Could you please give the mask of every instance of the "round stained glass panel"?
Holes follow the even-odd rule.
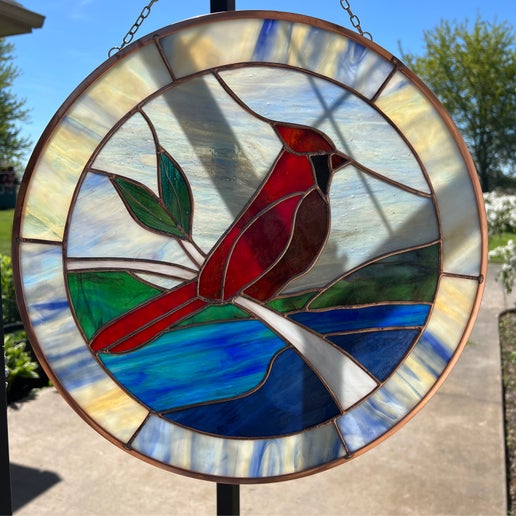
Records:
[[[120,447],[159,466],[196,477],[237,482],[262,482],[298,477],[341,463],[369,449],[414,414],[442,382],[464,345],[479,306],[485,271],[485,224],[475,170],[462,139],[438,101],[415,76],[385,50],[355,34],[321,20],[285,13],[236,11],[189,20],[148,35],[111,58],[82,83],[53,118],[37,146],[24,179],[17,208],[13,251],[17,287],[24,320],[38,355],[58,389],[87,422]]]

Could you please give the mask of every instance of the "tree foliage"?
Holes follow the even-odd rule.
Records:
[[[402,58],[419,77],[424,80],[442,102],[463,134],[475,162],[483,190],[488,191],[513,179],[515,174],[516,108],[515,82],[516,72],[516,35],[514,29],[508,22],[492,23],[477,18],[472,28],[467,21],[460,23],[443,20],[436,28],[424,32],[425,52],[423,56],[402,53]]]
[[[12,91],[13,83],[20,73],[19,69],[13,64],[14,57],[13,55],[14,45],[0,38],[0,167],[4,167],[8,165],[13,165],[17,162],[30,145],[29,140],[21,135],[21,128],[18,123],[28,119],[28,111],[24,108],[25,100],[20,98]]]

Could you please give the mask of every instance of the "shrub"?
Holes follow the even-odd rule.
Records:
[[[506,232],[516,232],[516,195],[508,195],[497,192],[491,192],[487,193],[484,193],[484,201],[486,209],[486,214],[488,226],[489,235],[499,234]]]
[[[505,195],[498,192],[484,193],[484,197],[489,235],[501,234],[505,232],[512,233],[516,233],[516,195]],[[489,252],[489,259],[499,259],[502,263],[502,267],[497,275],[497,279],[503,283],[505,291],[511,293],[516,279],[516,247],[513,240],[508,240],[506,245],[497,247]]]
[[[24,330],[4,335],[4,349],[6,364],[7,397],[9,401],[13,401],[27,395],[32,388],[31,383],[24,380],[36,380],[40,378],[38,373],[39,365],[27,350],[27,340]]]
[[[489,252],[489,258],[499,258],[502,262],[502,266],[497,275],[497,280],[502,281],[505,289],[508,293],[512,292],[516,278],[516,246],[513,240],[511,238],[505,246],[500,246]]]
[[[19,322],[21,318],[16,304],[14,283],[11,258],[6,255],[0,255],[0,269],[1,277],[2,299],[3,318],[4,324],[7,324]]]

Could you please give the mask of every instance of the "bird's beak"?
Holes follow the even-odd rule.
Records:
[[[330,160],[331,158],[331,167],[334,172],[342,168],[350,163],[350,158],[344,154],[340,152],[336,152],[331,155]]]

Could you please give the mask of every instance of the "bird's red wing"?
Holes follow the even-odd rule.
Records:
[[[254,198],[211,251],[199,275],[199,295],[205,299],[220,300],[227,299],[227,294],[223,292],[227,266],[230,254],[241,234],[250,223],[262,212],[282,199],[293,195],[298,192],[305,192],[314,186],[314,176],[313,169],[308,157],[295,155],[288,152],[282,152],[272,170],[265,180]],[[268,244],[265,240],[257,244],[259,249]]]
[[[300,274],[308,270],[317,259],[325,243],[328,231],[330,214],[328,205],[317,190],[312,190],[301,202],[296,214],[293,228],[291,241],[280,259],[260,278],[244,290],[245,294],[255,299],[263,301],[268,300],[281,290],[288,282]]]
[[[258,215],[252,223],[242,232],[228,256],[227,265],[223,287],[223,299],[228,299],[239,293],[243,289],[258,280],[283,254],[290,242],[292,235],[296,212],[303,197],[300,193],[289,198],[284,199]]]

